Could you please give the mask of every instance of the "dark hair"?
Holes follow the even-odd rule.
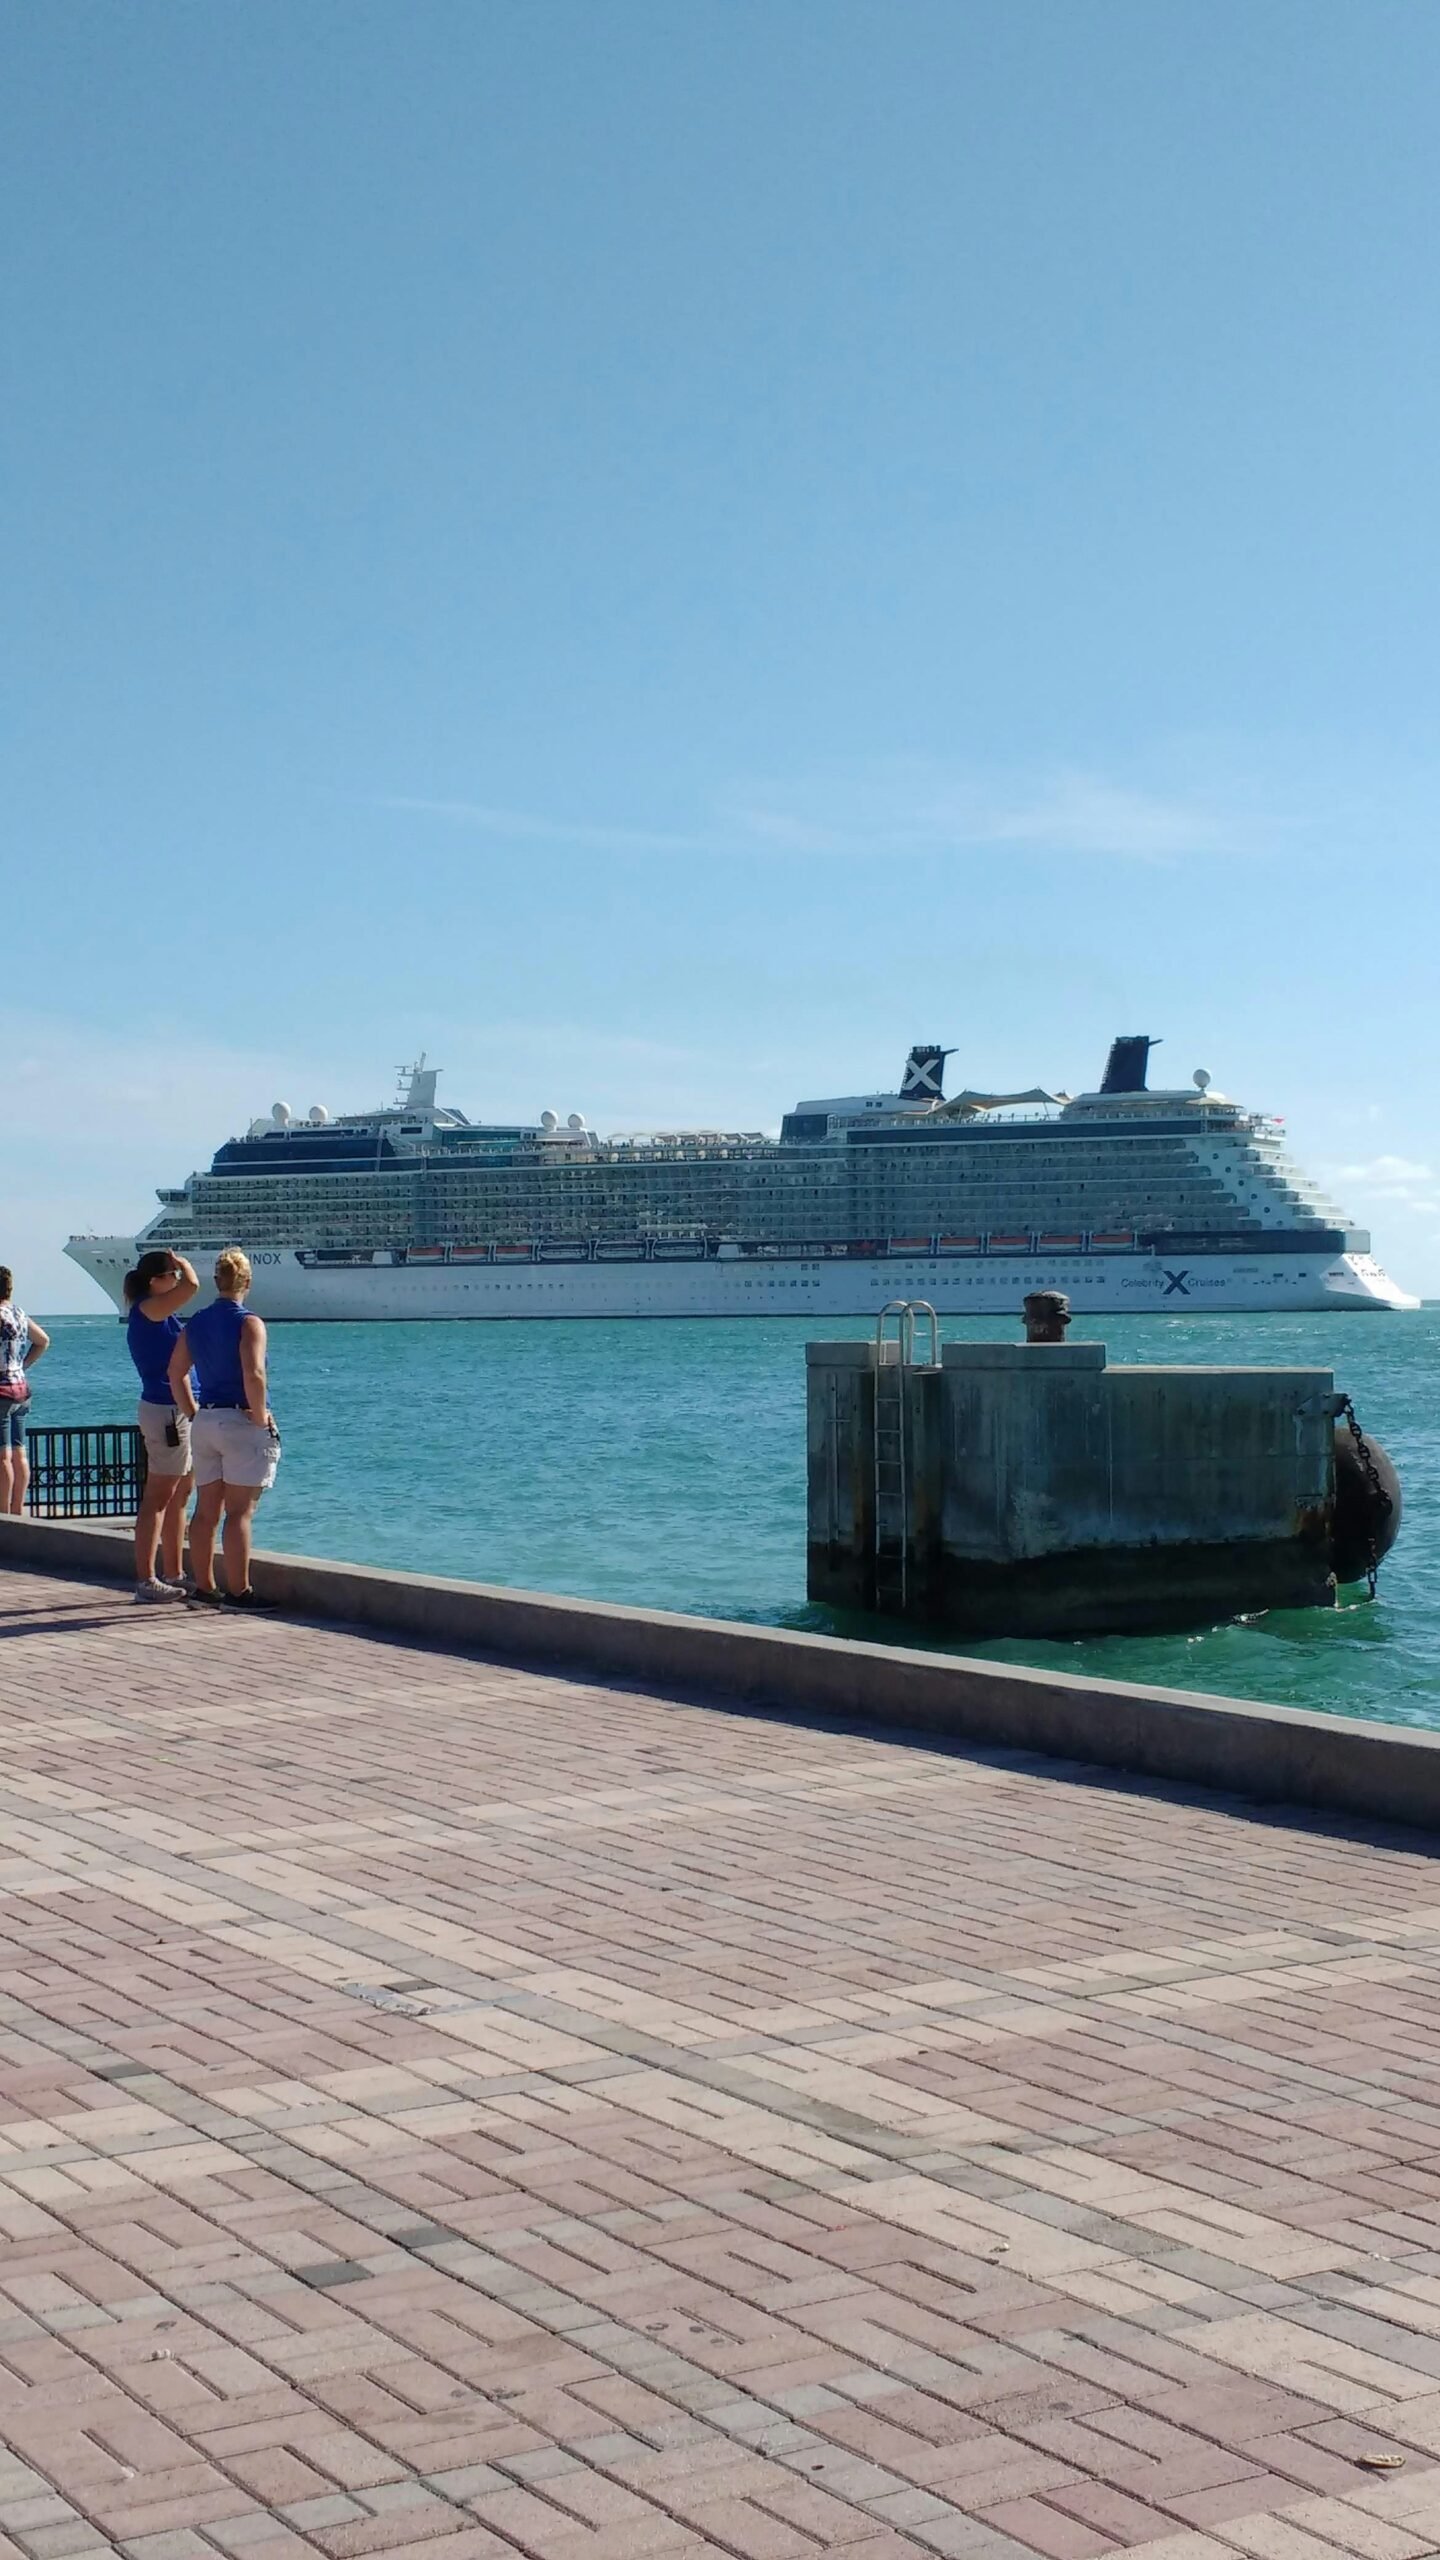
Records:
[[[0,1303],[9,1302],[13,1293],[13,1272],[7,1267],[0,1264]]]
[[[169,1272],[174,1258],[169,1249],[151,1249],[142,1255],[137,1265],[124,1276],[123,1292],[127,1307],[134,1307],[150,1294],[155,1280]]]

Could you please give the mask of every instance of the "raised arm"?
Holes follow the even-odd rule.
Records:
[[[247,1411],[251,1420],[261,1427],[273,1427],[273,1419],[268,1408],[266,1372],[266,1329],[262,1319],[247,1312],[241,1325],[240,1362],[247,1398]]]
[[[186,1257],[178,1253],[171,1253],[176,1270],[176,1284],[168,1294],[167,1312],[174,1312],[179,1305],[186,1303],[198,1293],[201,1284],[193,1266]]]
[[[153,1287],[142,1303],[142,1311],[154,1321],[176,1313],[178,1308],[193,1299],[201,1285],[193,1266],[184,1255],[171,1252],[172,1269],[163,1287]]]
[[[168,1367],[168,1381],[172,1398],[178,1410],[188,1418],[193,1417],[197,1409],[196,1400],[190,1382],[191,1357],[187,1333],[183,1328],[174,1347]]]

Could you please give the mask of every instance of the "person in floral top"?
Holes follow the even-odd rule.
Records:
[[[49,1334],[13,1302],[13,1274],[0,1264],[0,1512],[13,1515],[23,1513],[30,1472],[26,1441],[26,1424],[31,1391],[27,1372],[49,1347]]]

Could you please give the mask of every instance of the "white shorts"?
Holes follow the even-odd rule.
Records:
[[[280,1455],[279,1437],[253,1421],[240,1409],[220,1407],[199,1410],[191,1426],[191,1444],[196,1488],[222,1483],[238,1488],[265,1490],[273,1484]]]
[[[142,1399],[137,1407],[137,1421],[145,1446],[148,1475],[177,1481],[189,1473],[191,1465],[191,1424],[175,1407]],[[172,1425],[178,1431],[178,1446],[170,1446],[165,1434]]]

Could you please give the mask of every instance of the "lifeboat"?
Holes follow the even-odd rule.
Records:
[[[942,1235],[938,1240],[938,1249],[941,1254],[962,1254],[979,1252],[981,1245],[980,1235]]]

